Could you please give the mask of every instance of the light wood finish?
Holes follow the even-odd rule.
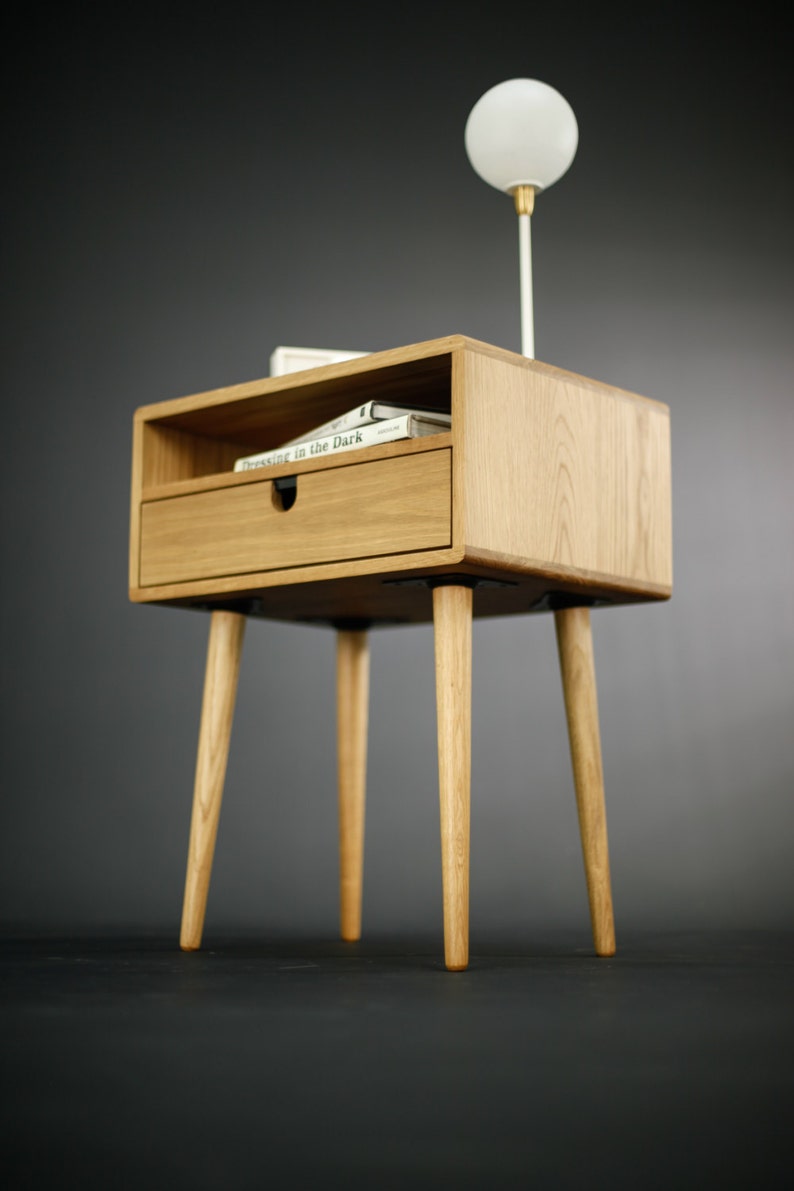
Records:
[[[362,630],[340,630],[337,635],[337,721],[340,879],[340,931],[342,939],[356,942],[361,936],[362,899],[369,685],[369,634]]]
[[[601,957],[615,954],[615,940],[602,763],[593,647],[589,608],[579,607],[555,611],[555,622],[569,735],[578,813],[595,950]]]
[[[446,431],[441,433],[376,445],[360,449],[283,464],[237,472],[231,470],[153,484],[142,489],[142,498],[144,502],[260,482],[264,478],[271,480],[340,468],[358,466],[363,463],[427,452],[452,447],[452,434]]]
[[[144,466],[141,485],[144,491],[154,486],[211,474],[231,471],[239,452],[235,444],[222,440],[191,434],[171,426],[144,423],[145,444],[143,448]]]
[[[487,584],[474,590],[474,618],[513,615],[548,610],[547,599],[550,588],[557,594],[567,594],[574,601],[582,595],[582,583],[571,580],[550,580],[538,571],[512,572],[508,586],[501,585],[505,574],[498,564],[461,563],[460,553],[450,549],[305,567],[284,571],[251,573],[243,587],[240,576],[131,591],[131,599],[149,603],[150,598],[192,606],[195,598],[217,601],[218,605],[246,611],[246,615],[288,622],[335,625],[348,619],[389,624],[432,623],[432,595],[425,584],[436,576],[463,572],[468,578],[482,578]],[[622,588],[613,590],[604,585],[587,584],[587,593],[605,603],[629,604],[636,598]],[[642,602],[648,598],[646,590],[635,597]]]
[[[134,588],[130,589],[130,599],[140,603],[159,602],[206,606],[206,600],[216,597],[220,607],[225,605],[227,596],[254,597],[263,609],[262,615],[267,616],[270,603],[267,598],[273,588],[290,587],[290,592],[308,585],[316,590],[319,583],[325,584],[324,590],[338,593],[322,608],[318,608],[308,592],[308,600],[315,606],[312,618],[333,622],[350,617],[357,618],[358,614],[340,602],[349,582],[359,577],[380,576],[379,583],[384,608],[379,599],[367,618],[390,619],[389,613],[383,609],[393,603],[386,583],[399,577],[402,572],[428,574],[439,568],[448,571],[461,562],[461,552],[450,549],[411,552],[399,555],[379,556],[315,565],[206,578],[193,581]],[[306,614],[302,602],[295,602],[289,612],[290,601],[277,601],[282,611],[274,613],[274,619],[305,620]]]
[[[585,582],[610,582],[662,596],[669,595],[672,577],[669,416],[666,406],[530,362],[502,361],[468,350],[461,363],[466,401],[465,418],[460,426],[462,454],[455,462],[465,470],[466,501],[464,534],[466,555],[511,566],[516,561],[558,577],[580,576]]]
[[[223,576],[442,547],[450,544],[451,468],[450,451],[437,451],[299,475],[297,498],[289,512],[277,507],[271,480],[145,503],[142,508],[141,541],[141,587]]]
[[[200,947],[226,770],[246,618],[236,613],[220,611],[212,614],[211,620],[201,718],[180,943],[183,950],[195,950]]]
[[[366,743],[366,654],[352,624],[435,622],[446,966],[458,970],[468,963],[471,617],[523,614],[569,603],[619,603],[667,599],[673,591],[669,411],[665,405],[469,338],[455,335],[297,373],[245,383],[141,407],[134,417],[128,593],[133,601],[213,609],[185,903],[183,947],[199,946],[222,789],[244,614],[270,619],[352,626],[340,631],[338,669],[342,934],[359,937]],[[595,944],[599,954],[612,954],[614,940],[596,695],[588,610],[573,607],[555,614]],[[450,431],[430,438],[383,445],[324,459],[233,473],[235,458],[275,447],[371,399],[404,402],[452,412]],[[286,511],[274,497],[275,480],[297,476],[297,501]]]
[[[462,336],[452,336],[343,362],[142,407],[135,416],[130,548],[130,597],[137,602],[204,602],[295,583],[312,583],[446,566],[466,575],[486,569],[516,584],[525,576],[542,582],[547,593],[574,589],[584,597],[623,602],[669,598],[672,578],[669,413],[665,405]],[[294,542],[285,560],[270,555],[252,522],[246,530],[235,515],[241,506],[248,510],[258,485],[296,473],[299,489],[338,468],[340,481],[351,481],[363,464],[438,453],[451,447],[450,533],[430,545],[362,533],[373,544],[371,553],[354,553],[329,525],[326,553],[305,555]],[[379,397],[452,410],[451,431],[420,444],[411,440],[322,460],[232,474],[232,461],[237,455],[270,448],[361,401]],[[155,507],[180,496],[197,498],[179,507],[200,536],[207,517],[234,521],[233,543],[224,538],[220,555],[174,541],[182,527],[173,505]],[[487,615],[512,614],[516,603],[506,588],[504,601],[490,604]],[[346,519],[354,531],[363,510],[351,490]],[[252,535],[260,556],[246,551]],[[297,524],[300,500],[288,515]],[[391,601],[383,588],[384,610]]]
[[[409,400],[443,409],[448,397],[450,352],[475,341],[457,335],[380,352],[360,358],[272,378],[265,378],[140,407],[135,416],[145,423],[165,425],[246,448],[266,450],[299,435],[372,398]],[[498,355],[511,355],[484,343],[480,348]]]
[[[145,433],[145,423],[136,415],[133,421],[131,475],[130,518],[130,526],[128,556],[128,571],[129,595],[131,600],[136,600],[136,593],[139,588],[140,556],[140,530],[144,459],[143,444]]]
[[[451,971],[464,970],[468,964],[470,836],[472,595],[470,587],[441,586],[434,589],[433,599],[437,708],[444,936],[446,967]]]

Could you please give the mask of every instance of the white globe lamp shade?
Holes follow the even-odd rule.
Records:
[[[519,186],[533,186],[537,192],[548,188],[570,168],[578,146],[578,125],[572,108],[562,95],[552,87],[538,80],[520,78],[502,82],[484,93],[471,110],[465,127],[465,147],[470,163],[477,174],[491,186],[509,193]]]

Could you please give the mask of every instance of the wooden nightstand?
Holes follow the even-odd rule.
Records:
[[[228,752],[245,617],[328,624],[338,632],[338,726],[342,937],[355,940],[360,935],[368,683],[368,629],[380,623],[435,623],[445,950],[447,968],[462,969],[468,963],[468,909],[472,618],[550,610],[555,617],[596,953],[613,954],[615,944],[589,607],[669,598],[672,581],[669,412],[666,406],[467,338],[452,336],[347,362],[150,405],[137,410],[134,422],[130,554],[130,597],[133,601],[205,608],[212,613],[180,945],[190,951],[200,945]],[[232,472],[236,457],[275,447],[375,396],[452,411],[450,432],[247,472]]]

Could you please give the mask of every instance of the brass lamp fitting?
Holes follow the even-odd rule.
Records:
[[[516,214],[520,216],[525,215],[531,216],[534,209],[535,187],[527,184],[521,184],[511,190],[514,200]]]

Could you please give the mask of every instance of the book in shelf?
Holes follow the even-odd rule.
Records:
[[[451,415],[440,411],[401,407],[370,401],[298,438],[290,441],[275,449],[238,458],[233,466],[235,472],[279,464],[291,463],[404,439],[441,433],[450,427]]]
[[[450,423],[450,415],[429,407],[402,403],[386,403],[375,398],[353,408],[333,419],[316,427],[302,435],[287,441],[283,446],[290,446],[308,441],[341,433],[378,421],[401,417],[410,413],[427,415],[440,420],[448,427]]]

